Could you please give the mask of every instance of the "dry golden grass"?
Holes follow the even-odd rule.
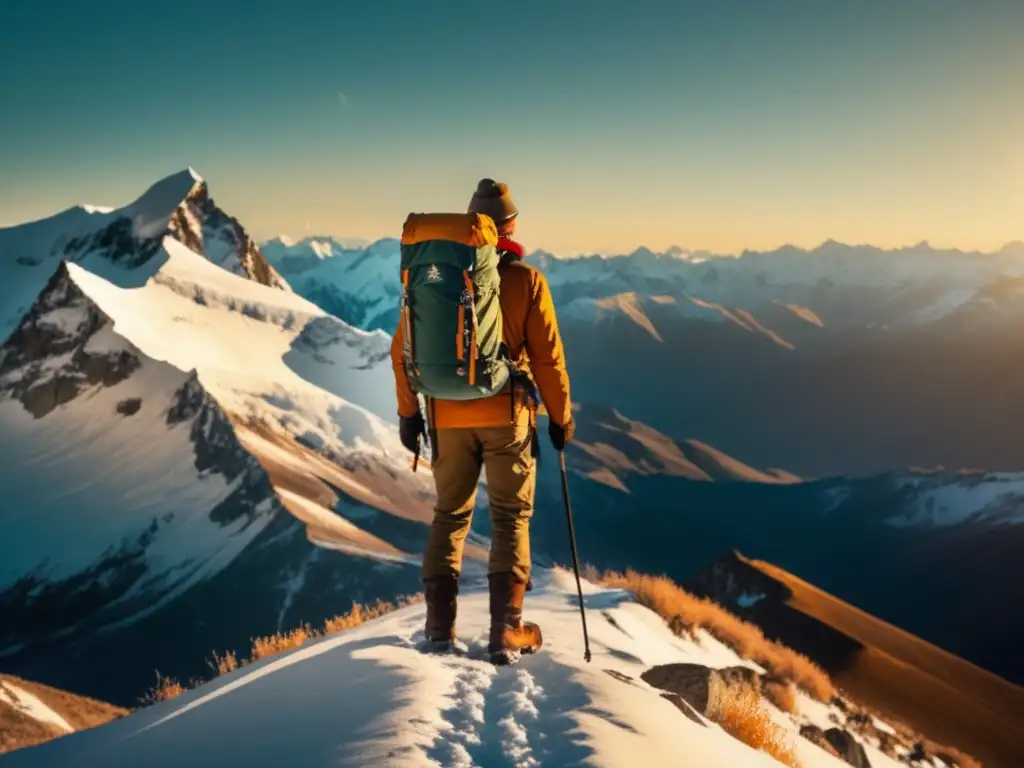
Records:
[[[235,671],[240,665],[234,652],[229,650],[220,656],[217,652],[213,652],[212,659],[208,661],[208,666],[219,676]]]
[[[796,691],[795,686],[791,683],[786,683],[774,680],[767,680],[762,687],[762,694],[781,711],[790,714],[797,714],[798,710]]]
[[[337,616],[326,621],[324,627],[324,634],[330,635],[360,626],[364,622],[372,620],[398,609],[422,601],[422,595],[401,598],[395,603],[378,600],[376,604],[365,606],[354,602],[352,609],[349,613]]]
[[[711,715],[730,735],[755,749],[766,753],[778,761],[792,768],[802,768],[787,732],[772,720],[770,715],[761,704],[759,695],[754,690],[747,688],[728,696],[720,702]]]
[[[169,700],[177,697],[186,692],[187,688],[174,678],[163,677],[157,670],[157,682],[141,699],[142,705],[147,705]]]
[[[232,650],[221,654],[215,651],[207,662],[214,678],[234,671],[256,661],[296,648],[313,639],[355,628],[366,622],[398,609],[422,601],[423,595],[400,597],[395,603],[380,601],[368,606],[353,603],[351,611],[326,620],[322,629],[316,629],[307,624],[289,631],[252,639],[248,658],[239,658]],[[141,698],[141,704],[146,705],[174,698],[204,681],[194,680],[187,686],[172,678],[163,677],[158,671],[156,685]]]
[[[248,662],[254,662],[273,655],[297,648],[309,640],[316,637],[320,634],[311,629],[309,625],[304,625],[287,632],[274,634],[270,636],[253,638]]]
[[[325,621],[322,629],[315,629],[307,624],[292,630],[264,637],[257,637],[252,640],[249,657],[239,660],[234,653],[229,651],[222,657],[215,652],[208,665],[221,675],[261,659],[296,648],[313,639],[334,634],[359,627],[364,623],[396,610],[422,601],[422,595],[401,597],[394,603],[378,600],[375,604],[367,605],[353,603],[352,608],[348,613],[338,615]]]
[[[740,657],[761,665],[774,677],[793,683],[820,701],[828,703],[835,694],[835,689],[826,672],[807,657],[766,638],[759,628],[738,618],[710,600],[692,596],[665,576],[648,576],[630,570],[624,573],[610,572],[599,575],[597,581],[606,585],[630,591],[642,605],[649,608],[664,618],[673,632],[681,636],[692,636],[701,628],[735,650]]]

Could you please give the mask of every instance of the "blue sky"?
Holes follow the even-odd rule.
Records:
[[[892,246],[928,239],[937,244],[990,249],[1024,234],[1024,2],[931,0],[727,0],[700,2],[521,1],[514,4],[393,0],[313,2],[35,2],[0,7],[0,224],[19,223],[80,202],[119,205],[138,195],[151,181],[191,164],[209,181],[214,197],[258,236],[320,234],[374,237],[394,235],[409,210],[462,210],[479,176],[506,179],[522,211],[520,234],[529,246],[565,252],[679,245],[725,251],[836,239]]]

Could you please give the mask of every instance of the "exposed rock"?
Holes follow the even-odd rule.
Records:
[[[922,741],[918,741],[913,746],[910,752],[907,756],[907,761],[911,763],[922,762],[930,762],[932,757],[932,753]]]
[[[166,416],[168,427],[191,421],[190,435],[196,450],[195,468],[201,472],[212,471],[221,474],[230,482],[236,480],[242,473],[259,467],[258,462],[243,449],[230,422],[217,402],[208,394],[199,381],[197,373],[193,371],[186,383],[177,391]]]
[[[227,214],[213,202],[206,182],[196,185],[181,206],[175,211],[168,226],[168,233],[192,250],[205,255],[212,261],[228,270],[264,285],[290,290],[287,282],[272,268],[255,243],[237,220]]]
[[[95,253],[100,254],[111,261],[131,267],[138,267],[150,261],[159,250],[162,237],[140,237],[135,234],[133,223],[130,218],[123,216],[114,219],[110,224],[90,234],[70,239],[63,248],[63,257],[68,261],[77,262],[87,254]]]
[[[136,414],[140,410],[142,403],[142,399],[137,397],[123,400],[118,403],[116,409],[118,414],[129,416]]]
[[[889,732],[876,729],[878,740],[878,747],[881,752],[887,756],[895,758],[897,755],[897,748],[900,744],[898,738]]]
[[[823,730],[817,726],[808,724],[801,727],[799,732],[802,737],[818,746],[833,756],[842,759],[838,752],[827,739]]]
[[[239,222],[215,205],[205,182],[198,182],[168,215],[167,227],[162,230],[150,226],[144,236],[140,235],[130,207],[112,214],[106,225],[86,234],[71,238],[55,247],[54,254],[67,261],[78,262],[87,256],[99,256],[126,267],[135,268],[150,262],[159,251],[165,237],[169,237],[227,269],[262,284],[290,291],[288,284],[270,265]],[[26,264],[39,264],[30,257],[21,257]]]
[[[58,407],[72,400],[87,388],[97,385],[110,387],[128,378],[140,365],[138,357],[127,348],[90,350],[88,343],[111,322],[77,286],[62,263],[22,321],[0,349],[0,393],[18,400],[36,418],[42,418]]]
[[[834,747],[840,758],[856,768],[872,768],[863,745],[854,738],[848,731],[838,728],[831,728],[823,733],[828,742]]]
[[[763,605],[776,605],[785,602],[791,595],[784,585],[752,566],[742,554],[734,550],[701,571],[685,584],[686,589],[696,596],[709,598],[742,617],[758,612]],[[745,599],[752,595],[758,596],[758,600]]]
[[[699,713],[708,716],[717,711],[724,698],[741,694],[748,690],[760,697],[760,679],[757,672],[746,667],[734,667],[715,669],[696,664],[677,663],[656,666],[643,673],[640,678],[652,686],[678,695]]]
[[[196,416],[205,404],[207,395],[200,384],[197,376],[195,371],[184,386],[177,391],[173,402],[167,413],[166,422],[168,426],[173,426],[190,420]]]

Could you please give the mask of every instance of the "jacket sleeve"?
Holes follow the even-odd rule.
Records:
[[[409,382],[404,363],[404,324],[400,321],[392,339],[391,350],[391,358],[395,381],[398,412],[401,417],[410,417],[419,412],[419,401]]]
[[[566,368],[563,344],[558,328],[553,299],[546,277],[541,272],[535,272],[531,288],[531,304],[527,314],[525,339],[532,372],[542,400],[550,418],[556,423],[563,426],[571,421],[570,383]]]

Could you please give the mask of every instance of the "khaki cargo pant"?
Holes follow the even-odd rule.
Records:
[[[482,464],[485,471],[492,526],[492,537],[489,560],[489,573],[513,572],[523,582],[530,577],[529,522],[533,512],[537,468],[531,450],[530,412],[525,408],[519,408],[516,423],[493,427],[439,429],[437,433],[437,458],[432,467],[437,491],[437,502],[423,562],[423,579],[427,580],[460,572],[465,542],[471,523]]]

